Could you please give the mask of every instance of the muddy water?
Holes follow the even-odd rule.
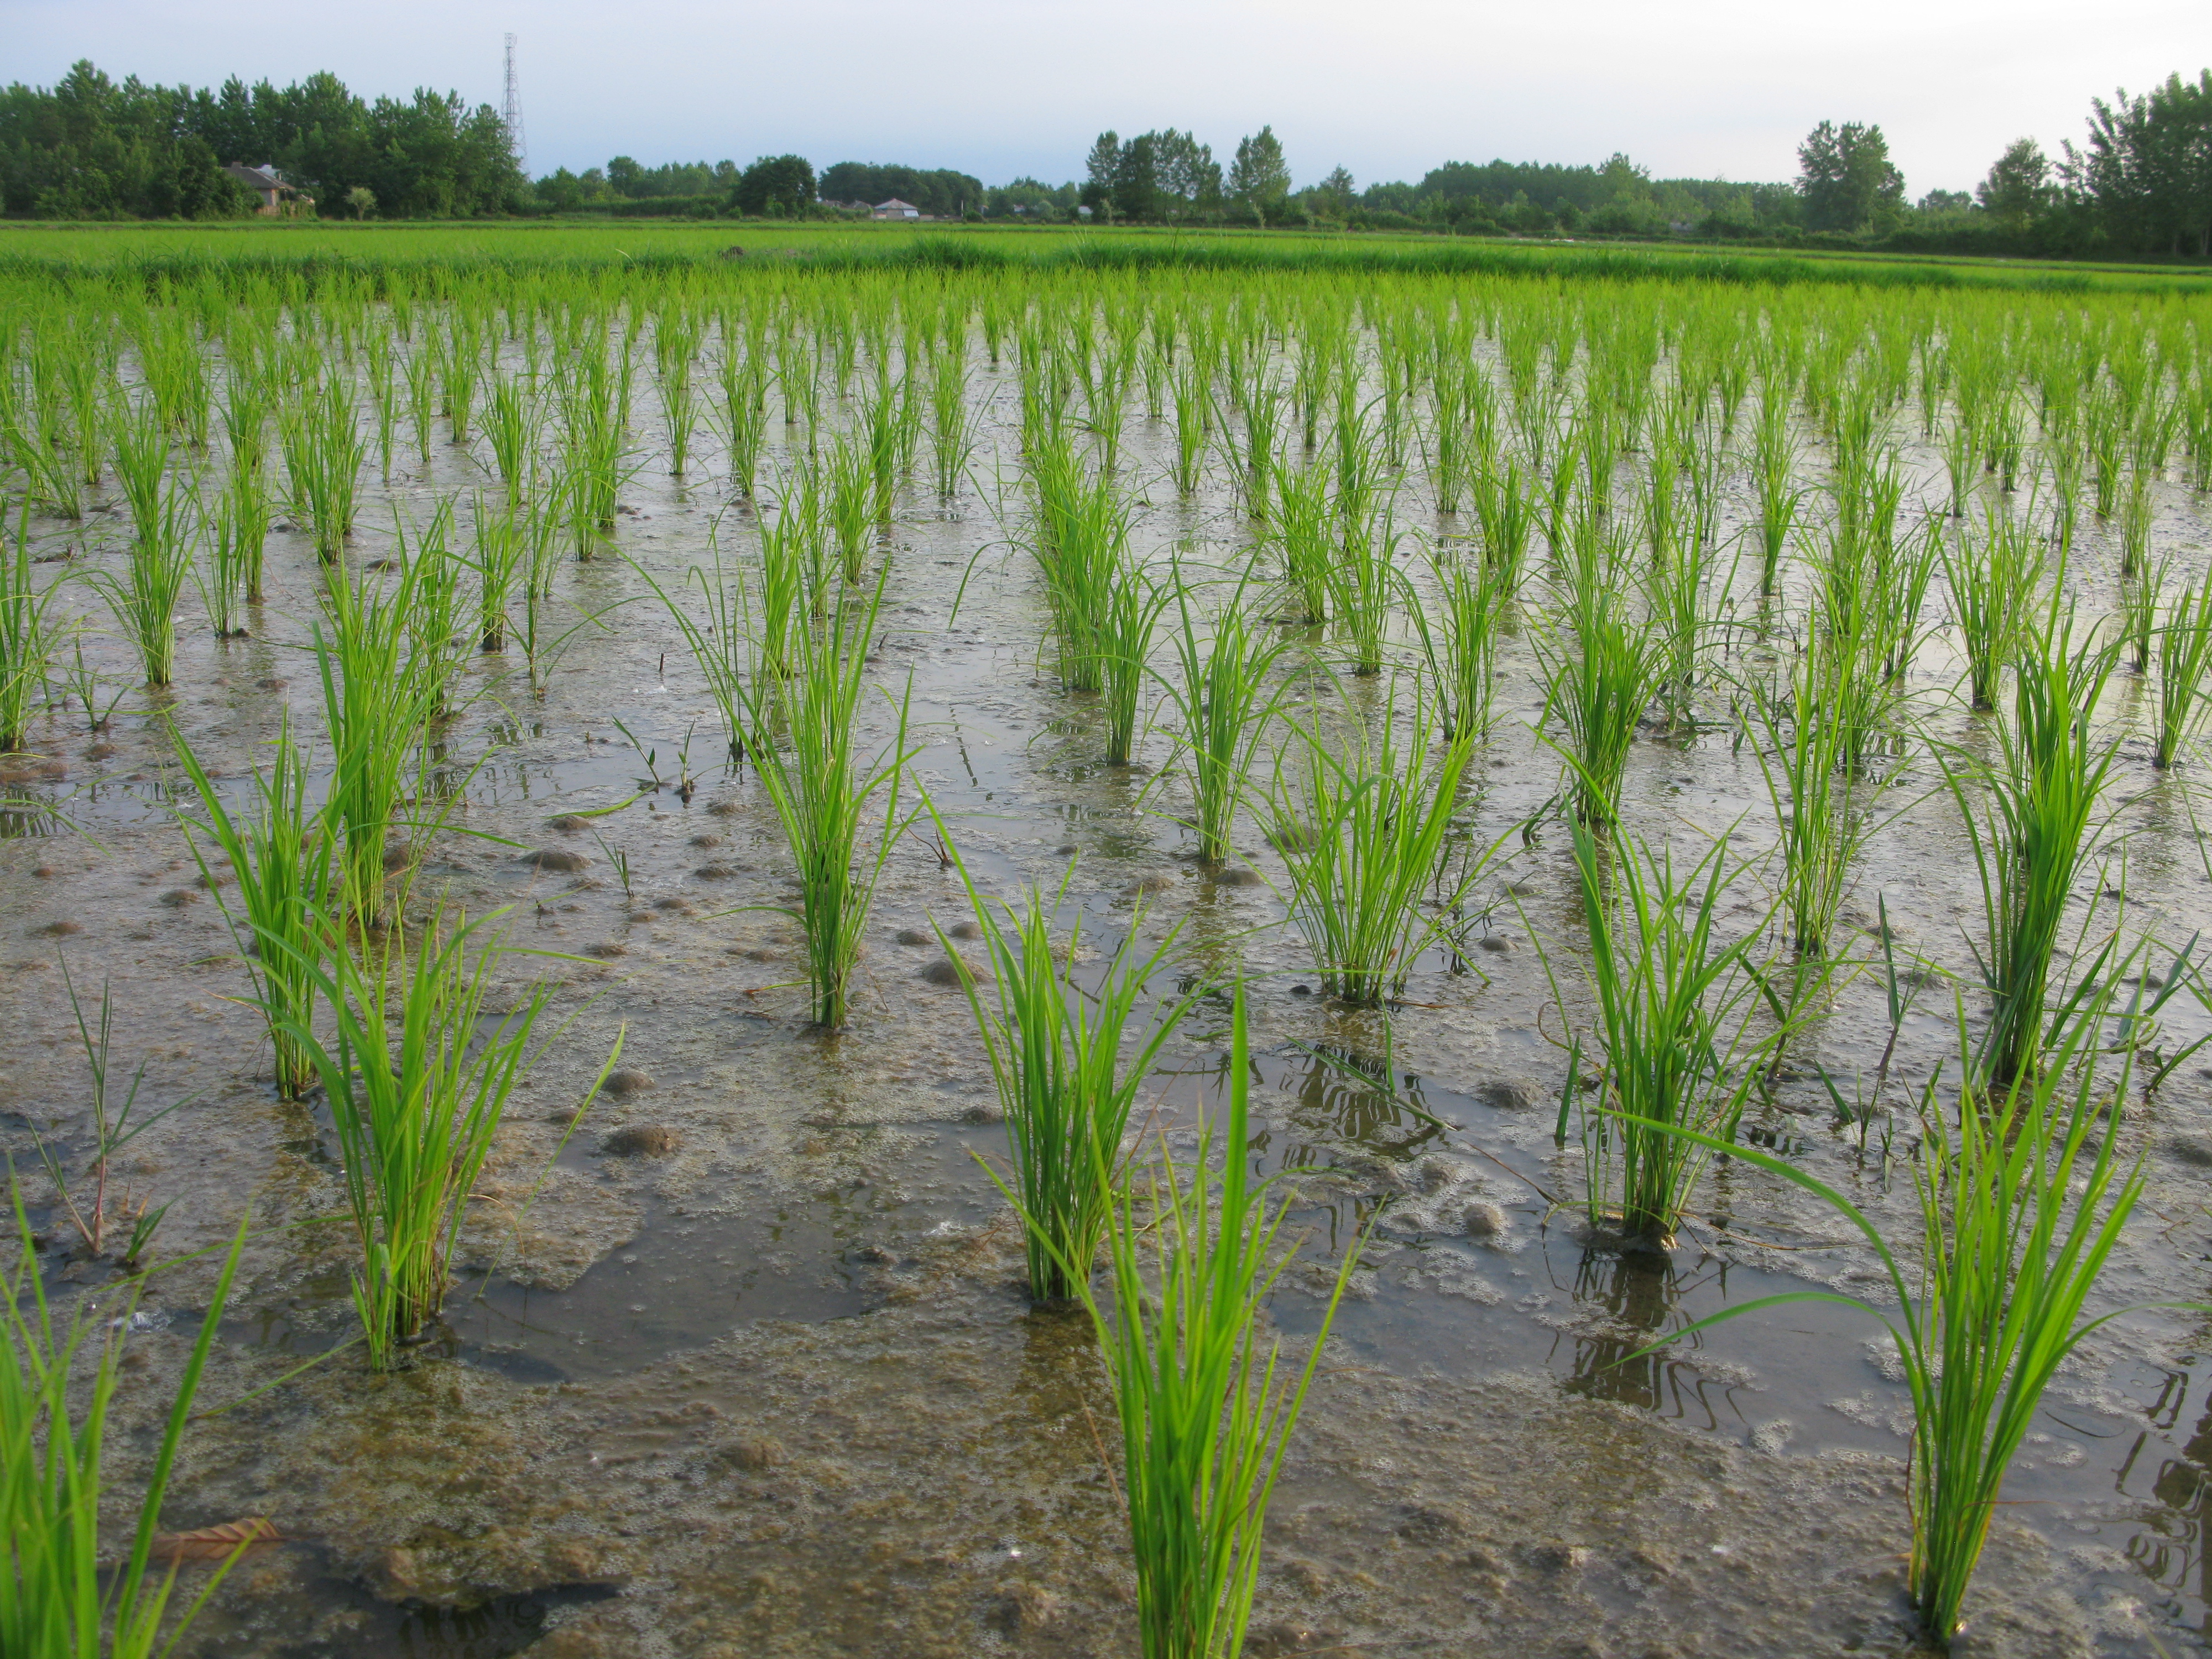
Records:
[[[467,1242],[470,1277],[417,1363],[370,1376],[350,1349],[196,1426],[167,1516],[173,1526],[270,1516],[292,1541],[241,1568],[189,1650],[234,1655],[1122,1654],[1134,1646],[1119,1514],[1100,1452],[1112,1422],[1086,1328],[1020,1294],[1018,1237],[977,1161],[1003,1149],[995,1094],[957,991],[931,983],[900,933],[964,913],[958,879],[917,841],[892,856],[876,913],[862,994],[840,1035],[807,1029],[781,840],[753,781],[722,765],[717,717],[674,629],[619,558],[569,566],[560,583],[575,615],[622,603],[585,632],[533,698],[518,662],[473,661],[447,744],[468,774],[422,875],[474,909],[507,906],[514,944],[502,982],[557,981],[563,1026],[502,1129]],[[1134,920],[1200,977],[1250,974],[1256,1167],[1288,1171],[1307,1245],[1273,1311],[1294,1345],[1316,1327],[1339,1250],[1372,1225],[1278,1498],[1254,1649],[1621,1656],[1902,1651],[1904,1389],[1871,1321],[1837,1308],[1784,1310],[1627,1357],[1658,1336],[1742,1299],[1810,1286],[1881,1294],[1872,1255],[1786,1185],[1736,1164],[1716,1171],[1673,1255],[1585,1246],[1571,1211],[1580,1152],[1553,1139],[1565,1060],[1539,945],[1551,952],[1570,1000],[1580,957],[1565,838],[1555,827],[1484,878],[1485,942],[1464,963],[1432,953],[1389,1016],[1335,1007],[1278,895],[1285,872],[1251,823],[1240,885],[1189,858],[1170,744],[1150,735],[1127,769],[1099,765],[1099,720],[1040,660],[1042,608],[1006,529],[1018,517],[1012,375],[977,376],[993,404],[976,486],[950,504],[911,492],[880,551],[892,568],[877,678],[912,690],[915,772],[944,810],[979,884],[1002,896],[1068,872],[1062,919],[1106,950]],[[215,904],[196,884],[170,806],[166,718],[234,785],[286,711],[314,729],[313,684],[301,659],[319,577],[297,533],[270,539],[270,596],[251,639],[217,644],[188,605],[175,696],[157,710],[133,692],[111,732],[40,734],[51,760],[10,787],[52,801],[76,829],[20,817],[0,849],[0,1146],[32,1168],[32,1128],[81,1157],[87,1085],[58,964],[114,988],[125,1071],[147,1060],[143,1097],[191,1099],[119,1160],[134,1194],[171,1204],[157,1255],[256,1233],[203,1401],[239,1400],[346,1340],[351,1313],[334,1139],[319,1106],[282,1103]],[[1972,1604],[1974,1650],[2000,1655],[2144,1654],[2196,1650],[2208,1615],[2203,1522],[2212,1476],[2203,1321],[2173,1312],[2108,1326],[2065,1368],[2012,1479]],[[1913,1215],[1907,1121],[1838,1127],[1813,1069],[1870,1073],[1883,1035],[1880,988],[1846,988],[1792,1054],[1789,1082],[1747,1127],[1899,1229]],[[2191,1064],[2129,1112],[2124,1149],[2146,1159],[2148,1188],[2103,1291],[2107,1304],[2206,1295],[2212,1084]],[[1954,973],[1967,967],[1977,894],[1954,810],[1923,759],[1893,799],[1849,907],[1863,938],[1883,897],[1901,945]],[[2208,919],[2208,863],[2182,782],[2154,778],[2144,688],[2117,679],[2103,714],[2130,734],[2116,796],[2136,922],[2178,944]],[[1698,844],[1731,830],[1755,860],[1772,843],[1756,762],[1723,734],[1639,745],[1626,789],[1638,833]],[[744,546],[750,508],[718,488],[711,452],[687,481],[648,465],[625,493],[620,553],[670,580],[707,554],[710,532]],[[1506,642],[1498,720],[1467,808],[1486,842],[1557,787],[1558,763],[1529,736],[1543,686],[1522,623]],[[1164,479],[1170,434],[1132,411],[1124,474],[1146,498],[1139,537],[1151,556],[1225,563],[1249,538],[1225,495],[1180,503]],[[147,1421],[206,1303],[204,1261],[155,1274],[123,1389]],[[1227,1005],[1209,996],[1170,1047],[1146,1111],[1182,1141],[1222,1083]],[[465,447],[373,491],[357,556],[389,551],[386,506],[475,487],[485,476]],[[1932,732],[1972,744],[1950,689],[1960,664],[1940,635],[1923,654],[1916,686]],[[118,508],[75,526],[33,520],[42,551],[111,566],[123,541]],[[1907,1023],[1900,1075],[1917,1080],[1950,1042],[1947,992]],[[2159,539],[2202,565],[2203,505],[2162,487]],[[595,1102],[573,1135],[575,1104],[619,1030],[638,1086]],[[2110,606],[2115,551],[2090,521],[2079,559],[2091,609]],[[118,1291],[58,1245],[51,1279],[119,1310]],[[689,744],[690,796],[651,787],[617,719],[675,779]],[[95,635],[86,659],[119,686],[134,678],[118,641]],[[607,845],[549,821],[647,793],[593,822]],[[1421,480],[1405,478],[1400,515],[1437,534]],[[1738,661],[1757,665],[1758,608],[1740,600]],[[523,850],[583,854],[581,874],[544,874]],[[1735,893],[1743,926],[1765,902],[1758,870]],[[27,1176],[33,1223],[56,1222],[43,1178]],[[125,1497],[144,1435],[118,1437]],[[1940,495],[1936,458],[1916,445],[1908,460]]]

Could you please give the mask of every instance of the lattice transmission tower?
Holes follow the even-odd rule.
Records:
[[[505,89],[503,122],[518,165],[526,176],[528,172],[526,144],[520,94],[516,58],[518,38],[513,32],[505,34]]]

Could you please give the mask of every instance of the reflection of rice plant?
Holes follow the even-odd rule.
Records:
[[[1434,715],[1418,696],[1410,717],[1410,738],[1400,740],[1395,716],[1384,716],[1379,738],[1355,732],[1348,756],[1340,757],[1316,727],[1297,721],[1294,743],[1277,758],[1271,792],[1274,837],[1293,881],[1291,915],[1304,935],[1326,991],[1350,1002],[1372,1006],[1402,990],[1421,950],[1439,933],[1497,847],[1449,872],[1443,867],[1459,788],[1472,753],[1471,732],[1438,747]]]
[[[1121,1145],[1139,1089],[1190,1005],[1180,1000],[1146,1006],[1146,981],[1161,969],[1175,939],[1174,929],[1147,954],[1136,944],[1140,915],[1133,915],[1094,988],[1075,972],[1082,940],[1079,919],[1061,952],[1051,939],[1054,913],[1066,899],[1067,877],[1050,905],[1033,890],[1022,908],[989,902],[969,883],[969,897],[984,939],[993,987],[988,995],[949,939],[944,941],[983,1037],[1006,1114],[1014,1196],[1026,1224],[1028,1270],[1032,1295],[1042,1300],[1075,1296],[1087,1281],[1115,1211],[1114,1185],[1123,1157]],[[959,860],[940,819],[939,842]]]

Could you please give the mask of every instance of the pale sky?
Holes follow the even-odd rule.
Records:
[[[1302,185],[1341,162],[1359,182],[1419,177],[1443,160],[1595,162],[1621,149],[1659,176],[1794,177],[1796,143],[1820,118],[1880,123],[1911,194],[1971,185],[2011,138],[2028,134],[2049,149],[2081,135],[2091,98],[2198,72],[2212,58],[2204,0],[2106,0],[2094,9],[2048,0],[1863,0],[1820,6],[1759,0],[1588,0],[1562,4],[1397,0],[1326,6],[1311,0],[1124,0],[1103,6],[1054,0],[817,0],[800,5],[658,0],[618,7],[565,0],[380,0],[344,7],[247,6],[222,0],[4,0],[4,77],[48,85],[80,57],[120,77],[214,85],[230,74],[283,83],[327,67],[362,95],[454,88],[471,102],[501,102],[502,33],[516,32],[531,171],[600,164],[617,153],[653,163],[797,151],[819,167],[845,159],[957,167],[994,185],[1026,173],[1054,183],[1080,175],[1085,152],[1101,129],[1190,128],[1225,161],[1240,137],[1271,122]]]

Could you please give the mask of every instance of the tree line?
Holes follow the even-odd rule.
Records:
[[[1821,122],[1799,147],[1799,176],[1785,184],[1658,178],[1620,153],[1595,166],[1450,161],[1412,180],[1357,183],[1340,165],[1300,188],[1271,126],[1243,137],[1224,160],[1188,130],[1099,134],[1079,178],[1053,185],[1027,176],[993,187],[960,171],[847,160],[821,172],[796,154],[646,167],[626,155],[577,174],[564,167],[532,182],[523,175],[498,112],[447,91],[363,100],[328,72],[283,87],[231,78],[218,89],[120,82],[80,61],[52,88],[15,83],[0,91],[0,214],[33,218],[228,217],[252,212],[257,198],[225,172],[226,164],[270,165],[326,216],[420,218],[578,211],[796,217],[898,198],[930,217],[1436,229],[1495,234],[1687,237],[2030,254],[2138,254],[2212,258],[2212,69],[2189,81],[2177,74],[2145,94],[2093,100],[2084,139],[2049,155],[2031,137],[2009,143],[1972,191],[1935,190],[1911,200],[1878,124]]]
[[[272,165],[325,215],[442,217],[510,213],[522,204],[528,191],[500,115],[488,105],[470,108],[456,93],[419,88],[409,99],[362,100],[327,72],[281,88],[264,80],[251,87],[234,76],[218,89],[148,84],[131,76],[119,83],[82,60],[50,89],[15,83],[0,91],[0,211],[15,217],[230,217],[252,212],[258,198],[224,172],[226,164]]]

